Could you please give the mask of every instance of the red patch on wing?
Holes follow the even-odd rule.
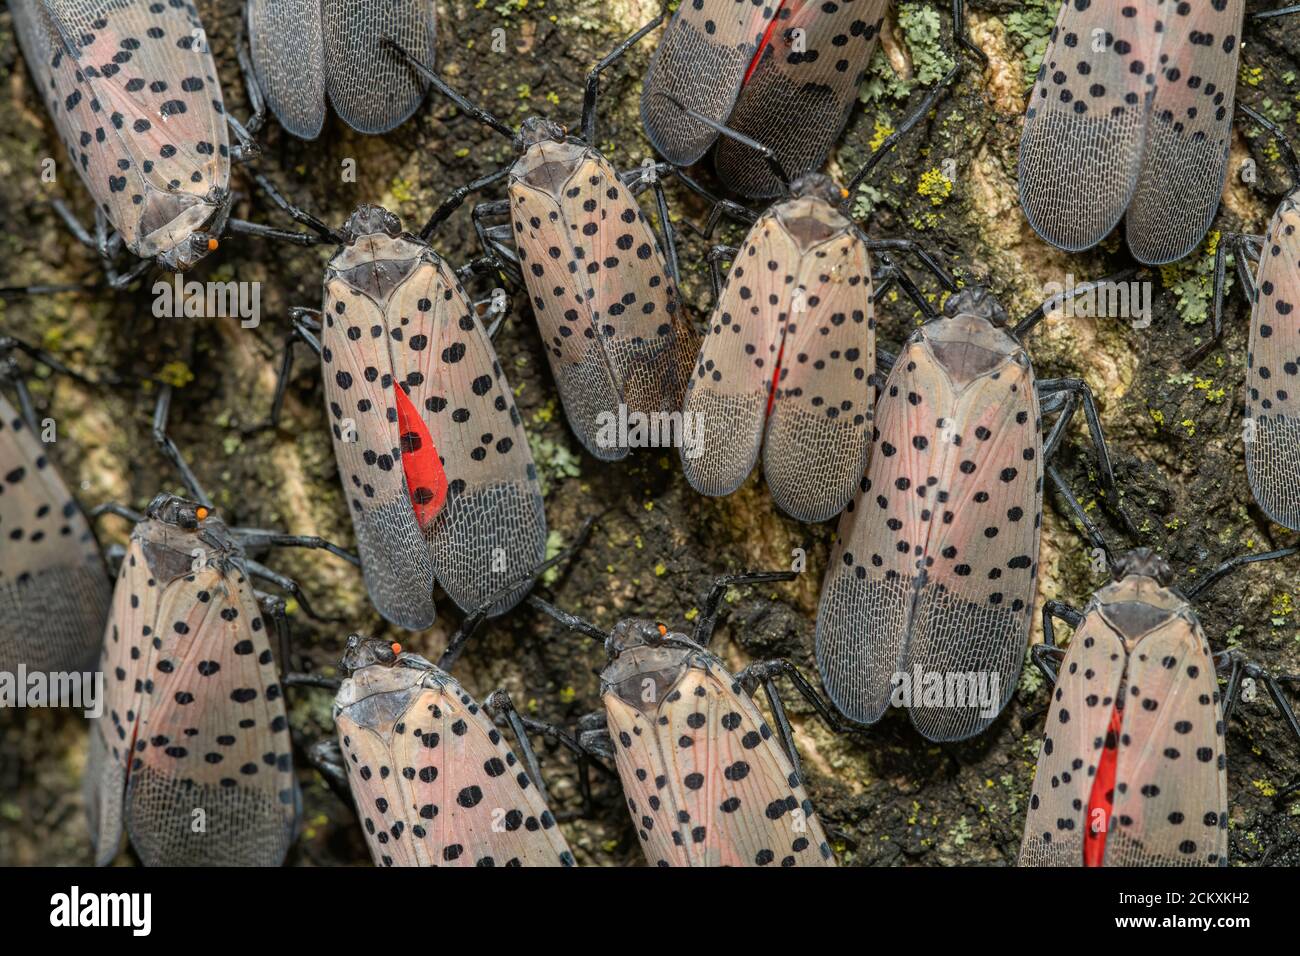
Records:
[[[789,0],[782,0],[768,25],[742,80],[742,85],[747,84],[767,48],[770,44],[772,36],[781,18],[780,13]]]
[[[448,482],[438,452],[427,427],[401,386],[394,383],[402,454],[402,463],[408,491],[418,524],[424,530],[442,509],[447,498]]]
[[[771,412],[774,405],[782,364],[785,343],[783,338],[778,355],[775,367],[769,389],[769,396],[765,413],[765,418],[770,418]]]
[[[1087,811],[1084,844],[1084,865],[1088,867],[1102,867],[1107,835],[1114,807],[1114,792],[1117,768],[1118,742],[1122,725],[1122,712],[1117,705],[1112,713],[1102,754],[1091,791]]]

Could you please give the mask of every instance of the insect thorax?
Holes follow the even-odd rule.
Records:
[[[607,642],[610,661],[601,674],[602,695],[613,694],[630,706],[637,708],[648,716],[653,715],[672,694],[675,687],[689,670],[696,667],[711,670],[716,658],[681,634],[668,633],[649,620],[630,619],[620,622],[613,630]]]
[[[966,312],[959,313],[930,322],[914,333],[913,342],[923,344],[954,383],[963,384],[993,373],[1005,365],[1014,364],[1025,369],[1030,369],[1030,362],[1024,350],[1008,332],[983,316]]]

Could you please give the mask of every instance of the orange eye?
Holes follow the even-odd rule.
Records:
[[[205,507],[198,507],[196,510],[196,516],[199,521],[205,520],[209,514],[209,510]]]
[[[219,244],[218,240],[215,238],[209,238],[207,245],[208,251],[214,251],[218,248]]]
[[[662,624],[658,624],[657,626],[661,636],[667,636],[668,630],[666,626]]]
[[[843,199],[847,199],[850,194],[848,190],[841,188],[841,194]]]
[[[400,655],[402,651],[402,647],[400,643],[394,643],[391,645],[391,649],[394,655]]]

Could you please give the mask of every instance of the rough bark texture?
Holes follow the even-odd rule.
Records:
[[[176,476],[151,442],[152,377],[177,384],[171,432],[230,522],[319,534],[348,545],[352,535],[333,463],[316,364],[304,355],[294,374],[280,428],[266,425],[290,305],[318,306],[326,247],[304,250],[229,238],[195,276],[262,282],[262,325],[249,331],[233,320],[156,320],[148,288],[117,295],[66,295],[3,302],[0,329],[46,346],[80,368],[120,375],[129,385],[98,395],[66,381],[37,379],[36,397],[61,426],[55,458],[88,507],[111,499],[141,508],[159,489],[180,490]],[[714,575],[791,566],[792,549],[806,549],[807,569],[793,584],[730,594],[715,645],[732,665],[785,655],[811,674],[813,617],[834,525],[804,527],[775,513],[760,474],[729,499],[705,499],[686,487],[675,452],[644,451],[615,466],[583,455],[565,424],[525,296],[518,309],[497,341],[546,482],[548,519],[558,541],[569,541],[584,518],[604,513],[590,543],[547,592],[554,602],[606,626],[635,613],[686,630]],[[1027,339],[1039,376],[1081,375],[1096,393],[1127,509],[1141,535],[1186,576],[1232,554],[1286,544],[1290,537],[1259,514],[1245,482],[1240,431],[1247,314],[1234,290],[1224,346],[1190,370],[1179,359],[1207,333],[1209,245],[1184,262],[1146,276],[1156,285],[1151,328],[1107,318],[1053,316]],[[1111,274],[1130,262],[1118,235],[1087,255],[1069,256],[1042,244],[1019,214],[1014,183],[1023,101],[1057,8],[1053,0],[973,3],[971,31],[992,65],[969,64],[957,87],[879,168],[860,198],[872,236],[916,238],[963,279],[989,283],[1014,315],[1035,307],[1046,283]],[[1012,702],[987,734],[961,745],[928,745],[896,711],[859,737],[834,737],[795,699],[791,703],[812,794],[843,864],[1012,864],[1018,847],[1049,693],[1029,667]],[[439,3],[439,67],[448,80],[512,123],[537,112],[576,124],[587,66],[655,11],[652,0],[481,0]],[[270,124],[259,166],[298,203],[336,225],[361,201],[383,203],[415,228],[448,190],[509,161],[510,145],[434,96],[417,116],[386,138],[360,137],[331,117],[319,142],[300,143]],[[5,283],[93,280],[97,263],[63,230],[48,201],[63,196],[85,217],[91,210],[25,70],[5,14],[0,20],[0,202]],[[87,751],[85,723],[67,712],[0,712],[0,863],[86,863],[91,859],[78,783]],[[527,714],[565,725],[596,707],[601,649],[524,609],[486,628],[461,662],[457,675],[479,698],[504,685]],[[1300,797],[1280,795],[1297,774],[1300,748],[1263,694],[1240,708],[1228,731],[1232,861],[1240,865],[1300,863]],[[905,3],[831,168],[845,179],[945,69],[949,14]],[[1293,561],[1251,567],[1213,587],[1199,608],[1213,646],[1237,646],[1276,672],[1300,672],[1300,621]],[[318,609],[347,623],[326,626],[292,613],[293,638],[302,665],[329,674],[349,631],[383,634],[434,657],[459,617],[444,599],[439,624],[417,636],[387,629],[372,611],[355,568],[318,552],[278,552],[265,560],[300,581]],[[1284,20],[1247,28],[1239,96],[1295,132],[1300,25]],[[1259,232],[1289,184],[1271,141],[1239,123],[1229,186],[1215,229]],[[361,863],[368,860],[355,817],[299,759],[306,810],[293,864]],[[650,155],[635,109],[652,42],[645,42],[605,75],[598,145],[622,168]],[[639,865],[642,855],[614,782],[598,781],[595,817],[564,824],[581,865]],[[1100,581],[1081,537],[1053,507],[1046,508],[1040,595],[1081,605]],[[199,0],[234,114],[248,113],[233,49],[241,21],[239,0]],[[701,317],[709,299],[704,243],[688,228],[708,211],[695,196],[671,187],[688,295]],[[1114,541],[1125,541],[1102,503],[1081,423],[1073,428],[1058,461],[1077,495]],[[291,721],[300,749],[332,731],[326,691],[291,692]],[[576,809],[576,777],[568,755],[539,744],[558,809]],[[436,236],[435,248],[457,263],[477,254],[466,209]],[[916,313],[902,299],[885,305],[881,343],[896,347],[916,323]],[[236,170],[242,218],[287,224]],[[107,518],[98,526],[104,545],[125,540],[126,523]],[[40,183],[39,162],[48,155],[61,163],[57,184]],[[493,29],[503,28],[510,53],[490,53]],[[1248,157],[1260,168],[1254,185],[1236,173]],[[356,159],[356,183],[342,181],[344,159]]]

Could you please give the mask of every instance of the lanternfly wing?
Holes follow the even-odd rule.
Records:
[[[1106,821],[1089,817],[1091,798],[1105,751],[1110,750],[1112,761],[1119,741],[1110,727],[1126,665],[1126,647],[1093,602],[1072,639],[1060,668],[1038,760],[1019,860],[1021,866],[1083,866],[1085,834],[1091,826],[1106,827]]]
[[[14,674],[21,663],[31,671],[79,671],[89,667],[97,655],[110,604],[109,580],[92,533],[71,494],[27,424],[5,398],[0,395],[0,539],[5,542],[0,555],[0,669]]]
[[[336,710],[336,723],[357,808],[375,864],[386,866],[574,866],[574,858],[550,810],[491,720],[454,680],[430,665],[427,671],[410,671],[406,690],[393,685],[388,692]]]
[[[697,666],[686,671],[652,717],[611,692],[604,699],[617,764],[635,826],[649,863],[660,866],[834,866],[836,862],[801,781],[772,731],[750,699],[715,660],[707,670]]]
[[[434,570],[444,589],[463,610],[472,611],[493,595],[517,582],[544,561],[547,533],[541,492],[526,434],[496,353],[463,288],[444,261],[428,252],[423,262],[393,293],[386,308],[389,346],[402,395],[399,401],[402,461],[418,520],[431,544]],[[436,470],[435,461],[441,468],[444,503],[421,501],[419,473]],[[531,578],[494,607],[493,613],[502,613],[522,599],[531,586]]]
[[[682,105],[723,124],[727,122],[754,56],[774,22],[775,7],[760,0],[688,0],[678,7],[650,64],[643,88],[640,110],[643,124],[654,149],[675,165],[686,166],[701,158],[718,135],[714,130],[682,113]]]
[[[1244,0],[1220,0],[1208,3],[1164,3],[1161,21],[1164,26],[1154,99],[1148,115],[1142,173],[1127,214],[1126,233],[1131,252],[1141,263],[1162,264],[1183,258],[1200,243],[1217,210],[1227,171],[1244,5]]]
[[[781,168],[791,179],[821,168],[830,149],[844,129],[872,55],[889,0],[793,0],[780,6],[774,26],[756,56],[726,125],[772,149]],[[756,151],[727,137],[719,138],[715,160],[720,179],[741,195],[761,197],[778,196],[784,188],[764,159]]]
[[[1254,495],[1265,513],[1284,527],[1300,530],[1300,329],[1300,316],[1294,311],[1300,300],[1300,209],[1294,194],[1283,200],[1276,213],[1263,248],[1257,276],[1258,297],[1252,321],[1247,366],[1246,418],[1248,422],[1245,446],[1247,474]]]
[[[94,722],[87,778],[87,798],[98,863],[107,864],[116,854],[123,825],[146,865],[280,865],[292,839],[297,811],[288,726],[275,665],[252,587],[234,555],[207,551],[199,537],[152,521],[140,524],[131,541],[116,588],[102,659],[107,684],[104,714]]]
[[[1136,188],[1143,163],[1143,148],[1151,91],[1159,65],[1160,35],[1155,27],[1156,3],[1093,2],[1063,2],[1030,99],[1021,142],[1019,184],[1021,205],[1031,226],[1047,241],[1070,252],[1089,248],[1104,239],[1120,221]]]
[[[383,43],[393,40],[418,61],[431,68],[434,64],[435,38],[435,12],[432,0],[323,0],[323,32],[329,98],[340,118],[362,133],[384,134],[402,123],[417,109],[424,96],[426,85],[409,65]]]
[[[248,0],[247,19],[250,50],[258,84],[270,108],[284,129],[293,135],[308,140],[316,139],[323,127],[326,111],[326,75],[322,21],[321,0]]]
[[[353,524],[368,590],[377,610],[391,622],[416,631],[429,626],[435,618],[433,595],[435,572],[424,528],[445,505],[448,479],[437,456],[418,459],[428,464],[423,482],[409,488],[402,450],[402,434],[427,428],[394,377],[385,306],[397,286],[422,266],[425,247],[413,241],[380,234],[363,234],[335,255],[326,276],[322,340],[322,371],[336,457]],[[423,525],[415,504],[423,508]]]
[[[171,250],[203,226],[216,209],[216,195],[228,188],[229,152],[221,89],[202,26],[193,5],[132,0],[17,0],[10,6],[25,55],[72,160],[97,204],[134,254],[147,257]]]
[[[614,461],[627,455],[627,449],[602,434],[602,412],[617,420],[621,403],[631,412],[679,412],[698,344],[674,281],[667,274],[662,250],[642,211],[609,164],[595,151],[575,143],[544,140],[530,147],[511,173],[512,215],[516,231],[516,245],[548,357],[571,427],[587,449],[598,458]]]
[[[781,207],[778,214],[790,243],[799,251],[797,259],[773,258],[758,265],[773,276],[772,263],[799,262],[793,285],[785,285],[784,292],[792,297],[763,451],[764,472],[776,504],[789,514],[803,521],[824,521],[839,513],[849,502],[864,471],[870,446],[873,390],[868,380],[876,368],[870,258],[857,230],[829,205],[813,200],[801,200]]]
[[[874,321],[872,317],[869,256],[856,231],[828,203],[800,197],[777,207],[754,226],[738,254],[717,308],[688,390],[684,413],[703,415],[702,455],[692,459],[683,447],[684,471],[693,487],[705,494],[730,494],[745,480],[757,457],[761,437],[765,430],[764,469],[775,502],[799,521],[821,521],[838,514],[852,497],[869,449],[871,406],[870,372],[874,367]]]
[[[959,740],[984,730],[1013,693],[1027,642],[1037,568],[1042,486],[1038,401],[1028,357],[1008,335],[979,317],[960,315],[922,328],[914,335],[892,370],[877,410],[878,429],[866,478],[843,518],[821,598],[816,637],[819,667],[827,691],[848,718],[864,723],[875,722],[889,705],[894,674],[905,674],[911,686],[910,714],[919,731],[932,740]],[[979,702],[981,680],[996,699]]]
[[[1116,770],[1115,819],[1107,841],[1105,860],[1107,866],[1194,865],[1224,865],[1228,864],[1226,756],[1220,697],[1211,652],[1196,617],[1184,603],[1177,613],[1141,640],[1130,656]]]

